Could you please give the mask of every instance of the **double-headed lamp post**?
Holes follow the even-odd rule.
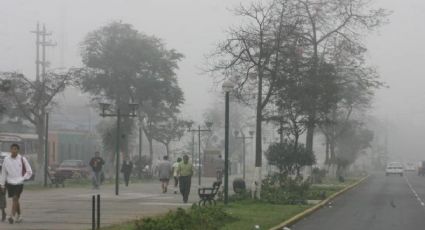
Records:
[[[210,132],[212,131],[211,128],[213,124],[214,123],[210,122],[206,121],[205,124],[206,128],[202,129],[201,128],[201,124],[200,126],[199,124],[197,129],[192,129],[193,122],[190,122],[187,124],[188,128],[188,132],[192,132],[192,134],[196,132],[198,133],[198,184],[200,187],[201,183],[202,170],[201,165],[201,132]],[[194,153],[194,149],[192,146],[192,162],[195,162],[193,161]],[[192,143],[194,147],[194,135],[192,135]]]
[[[224,203],[227,204],[228,202],[228,193],[229,187],[228,189],[229,171],[229,112],[230,96],[230,92],[234,89],[234,84],[229,80],[227,80],[223,83],[222,88],[225,93],[225,141],[224,166]]]
[[[125,113],[122,113],[120,108],[117,108],[116,112],[114,113],[108,113],[111,104],[107,103],[100,103],[100,105],[102,112],[99,116],[106,117],[117,117],[117,121],[116,142],[116,160],[115,191],[115,195],[119,195],[119,178],[120,156],[120,129],[121,117],[135,117],[137,116],[136,111],[137,104],[131,103],[128,104],[129,112]]]
[[[235,129],[234,134],[235,138],[237,139],[241,139],[243,143],[243,179],[245,182],[246,176],[246,139],[253,139],[254,137],[255,132],[253,131],[249,131],[249,136],[245,136],[245,135],[242,130],[240,132],[236,130]],[[242,135],[240,136],[239,137],[239,132]]]

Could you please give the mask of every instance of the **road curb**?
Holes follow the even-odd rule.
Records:
[[[300,220],[310,215],[327,204],[329,202],[337,197],[342,194],[348,191],[357,186],[369,177],[369,174],[358,181],[353,184],[352,184],[333,194],[324,200],[310,208],[296,215],[285,221],[274,227],[270,228],[270,230],[280,230],[283,228],[294,224]]]

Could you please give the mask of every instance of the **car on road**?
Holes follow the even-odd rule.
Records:
[[[386,172],[386,176],[394,174],[398,175],[403,176],[404,170],[403,165],[401,163],[397,162],[393,162],[388,164],[387,163]]]
[[[55,173],[56,176],[60,176],[65,179],[78,178],[88,178],[90,171],[89,172],[89,167],[81,160],[65,160],[56,168]]]

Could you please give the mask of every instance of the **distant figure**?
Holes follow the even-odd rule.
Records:
[[[172,172],[172,167],[171,163],[168,159],[168,156],[164,156],[163,159],[163,161],[159,162],[158,166],[158,170],[159,178],[161,182],[162,192],[165,193],[167,192],[168,185]]]
[[[224,169],[224,165],[225,163],[223,157],[222,159],[222,155],[220,155],[219,154],[218,159],[216,166],[216,180],[220,182],[222,182],[223,175]]]
[[[191,186],[191,180],[193,173],[193,165],[189,162],[189,158],[186,154],[183,157],[183,162],[180,163],[177,170],[179,177],[179,183],[180,191],[182,195],[184,204],[185,202],[187,204]]]
[[[91,167],[93,174],[92,179],[93,189],[99,189],[100,183],[101,185],[102,170],[103,166],[105,163],[105,161],[100,156],[100,152],[96,151],[95,154],[95,156],[91,159],[89,164]]]
[[[176,162],[174,163],[172,167],[174,180],[174,194],[177,194],[178,190],[177,188],[178,188],[179,181],[178,166],[182,160],[180,157],[178,157]]]
[[[6,187],[9,198],[12,198],[12,203],[11,214],[8,220],[10,224],[22,222],[21,211],[19,200],[22,193],[24,185],[24,181],[30,179],[32,175],[32,170],[30,165],[26,158],[20,155],[19,152],[20,148],[18,144],[11,144],[11,155],[6,157],[3,162],[2,166],[2,170],[0,178],[0,189],[3,193]]]
[[[132,173],[133,167],[133,163],[128,159],[130,158],[126,157],[123,162],[121,169],[122,174],[123,172],[124,178],[124,179],[126,187],[128,187],[129,182],[131,173]]]

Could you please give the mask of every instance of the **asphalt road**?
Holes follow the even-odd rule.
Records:
[[[407,173],[404,177],[396,176],[390,176],[386,177],[383,173],[374,174],[356,188],[339,197],[323,208],[301,221],[290,227],[291,230],[412,230],[425,229],[425,177],[418,177],[415,172]]]

